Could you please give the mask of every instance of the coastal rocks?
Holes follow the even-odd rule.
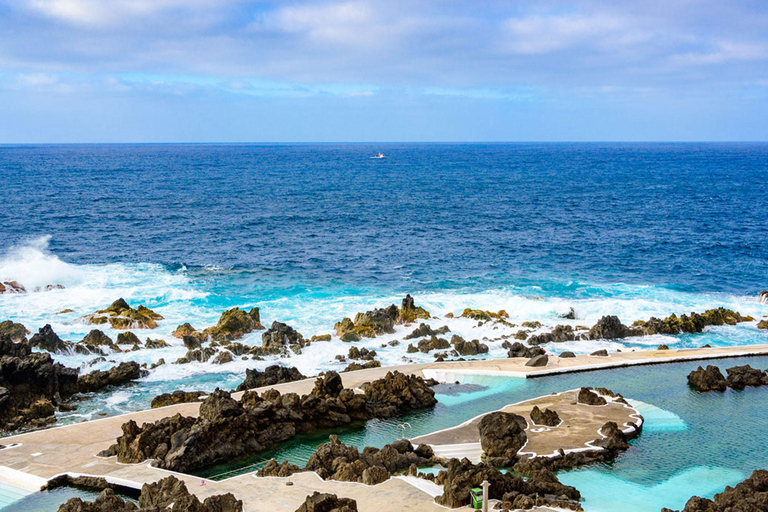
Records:
[[[768,290],[764,291],[761,291],[758,296],[758,302],[764,304],[768,304]]]
[[[263,372],[256,369],[246,369],[246,379],[237,387],[237,391],[244,391],[248,389],[252,389],[305,379],[306,378],[296,367],[286,367],[278,365],[268,366]]]
[[[510,347],[508,351],[508,357],[513,358],[519,357],[524,358],[532,358],[544,354],[544,349],[538,346],[531,347],[527,347],[519,342],[514,342]]]
[[[509,316],[506,311],[502,310],[496,312],[480,310],[476,309],[466,308],[459,317],[468,318],[483,322],[494,320],[500,322],[505,322]]]
[[[532,367],[543,367],[547,366],[548,362],[548,356],[545,354],[541,354],[533,357],[528,360],[525,364],[525,366]]]
[[[0,335],[6,335],[10,337],[12,341],[18,341],[24,339],[29,332],[24,325],[20,323],[16,323],[10,320],[5,320],[7,321],[0,322]],[[46,326],[49,328],[51,326]]]
[[[71,351],[73,344],[63,340],[55,333],[50,325],[46,324],[45,326],[39,329],[39,331],[32,336],[29,341],[30,346],[36,347],[42,350],[54,353],[59,353]]]
[[[689,374],[687,378],[689,385],[698,391],[704,392],[709,391],[725,391],[727,384],[725,377],[723,376],[718,367],[709,364],[706,369],[705,369],[700,366]]]
[[[562,358],[574,358],[576,357],[574,353],[571,351],[565,351],[560,354],[561,359]]]
[[[768,510],[768,470],[755,470],[750,477],[733,487],[727,486],[723,492],[715,495],[713,500],[693,496],[686,504],[682,512],[755,512]],[[664,508],[661,512],[674,512],[669,509]]]
[[[336,428],[376,417],[388,417],[435,404],[434,393],[421,378],[390,372],[386,378],[365,384],[365,396],[344,388],[337,372],[328,372],[315,381],[315,387],[310,394],[301,396],[294,393],[281,394],[272,388],[260,395],[247,390],[240,401],[233,400],[229,393],[219,390],[212,393],[201,403],[199,418],[188,418],[177,415],[139,426],[133,420],[122,425],[123,434],[106,453],[117,454],[118,462],[135,463],[152,458],[157,467],[175,471],[188,472],[238,457],[257,453],[299,434],[307,434],[323,429]]]
[[[83,317],[84,323],[97,325],[109,323],[115,329],[153,329],[157,327],[157,320],[163,320],[161,315],[142,305],[135,309],[130,306],[124,299],[120,298],[114,302],[107,308]]]
[[[221,315],[217,325],[206,329],[201,334],[201,339],[208,339],[219,342],[231,341],[239,339],[245,335],[255,330],[263,330],[264,326],[260,322],[260,315],[259,308],[255,307],[248,311],[242,310],[236,307],[226,311]],[[186,331],[183,335],[195,336],[196,332],[188,332],[189,324],[182,324],[174,333],[179,332],[181,328]]]
[[[765,385],[768,385],[768,374],[761,370],[753,368],[747,364],[743,366],[738,366],[726,369],[727,375],[726,381],[729,387],[736,390],[742,390],[748,386],[757,387]]]
[[[182,403],[186,403],[198,401],[201,396],[205,395],[205,392],[201,391],[189,391],[177,390],[170,393],[164,393],[153,398],[151,402],[151,408],[158,408]]]
[[[217,349],[210,347],[205,347],[192,350],[188,350],[186,354],[182,357],[176,360],[173,364],[186,364],[192,362],[206,362],[217,354]]]
[[[577,403],[593,406],[597,406],[606,405],[607,402],[605,398],[604,398],[588,388],[582,387],[579,392],[577,399]]]
[[[107,386],[117,386],[147,375],[146,371],[141,369],[138,363],[131,361],[121,363],[117,366],[105,371],[101,371],[97,370],[85,375],[80,375],[77,380],[78,392],[83,393],[95,392]]]
[[[129,331],[119,333],[116,340],[118,345],[129,345],[133,346],[142,344],[140,340],[134,333]]]
[[[527,423],[523,417],[515,414],[496,411],[483,416],[479,424],[480,441],[485,457],[490,461],[494,461],[494,465],[509,465],[517,459],[517,452],[525,445],[527,438],[525,431]]]
[[[275,354],[284,353],[287,347],[291,347],[294,351],[299,352],[301,347],[305,346],[308,343],[300,333],[285,323],[274,321],[270,328],[262,335],[262,347],[266,352]]]
[[[376,350],[371,350],[364,348],[360,349],[357,347],[351,347],[348,353],[348,358],[353,359],[372,361],[377,355]]]
[[[172,336],[177,338],[182,339],[186,336],[191,336],[194,338],[202,338],[202,334],[198,331],[189,323],[185,323],[177,326],[177,328],[172,332]]]
[[[619,339],[624,338],[630,335],[630,331],[628,327],[621,323],[620,319],[616,316],[603,316],[590,330],[589,335],[590,339]]]
[[[163,340],[159,339],[153,339],[147,338],[145,342],[145,348],[150,349],[154,349],[165,348],[171,345]]]
[[[552,332],[531,336],[526,342],[530,345],[538,345],[552,342],[559,343],[576,340],[577,336],[572,326],[568,325],[557,325]]]
[[[20,293],[25,293],[26,291],[25,287],[16,281],[7,281],[3,282],[0,282],[0,294],[9,293],[7,294]]]
[[[430,319],[431,317],[430,313],[422,307],[416,306],[413,298],[408,293],[401,303],[401,307],[398,312],[398,316],[395,323],[402,324],[413,322],[418,319]]]
[[[638,333],[632,335],[643,335],[663,334],[676,335],[682,333],[701,333],[705,327],[710,326],[735,325],[741,322],[754,320],[750,317],[741,315],[737,312],[724,308],[709,309],[701,314],[693,312],[689,315],[678,316],[673,314],[662,320],[653,317],[646,321],[640,321],[634,322],[631,328],[633,332]]]
[[[461,336],[453,335],[451,339],[451,343],[455,351],[462,356],[468,356],[488,353],[489,349],[487,345],[481,343],[477,340],[466,341]]]
[[[294,512],[357,512],[357,504],[355,500],[348,498],[339,498],[334,494],[322,493],[315,491],[311,496],[307,496],[304,503]]]
[[[364,337],[371,338],[381,334],[394,332],[394,325],[410,323],[418,319],[428,319],[432,317],[424,308],[416,306],[412,297],[408,294],[403,300],[399,309],[394,304],[382,309],[378,308],[364,313],[357,313],[353,322],[350,318],[345,318],[335,324],[334,328],[337,336],[343,341],[347,342],[358,341]]]
[[[535,472],[527,481],[510,473],[503,474],[494,466],[484,463],[476,465],[466,459],[452,459],[448,462],[446,470],[439,473],[436,479],[436,483],[443,486],[443,494],[434,499],[438,504],[451,508],[463,507],[470,504],[470,490],[479,486],[485,480],[489,482],[489,499],[495,499],[512,505],[508,508],[516,508],[522,504],[524,509],[536,506],[549,506],[573,510],[582,510],[579,502],[581,495],[575,488],[561,484],[553,473],[545,469]]]
[[[758,322],[757,327],[759,329],[768,329],[768,320],[762,320]]]
[[[606,349],[602,349],[600,350],[595,351],[591,353],[590,352],[590,356],[604,357],[608,357],[609,355]]]
[[[86,354],[94,353],[96,354],[105,355],[105,353],[102,349],[102,347],[107,347],[116,352],[121,352],[122,350],[114,343],[112,339],[99,329],[93,329],[80,341],[74,345],[74,348],[77,353]]]
[[[346,367],[342,371],[342,373],[366,369],[375,368],[381,367],[381,362],[374,360],[372,360],[362,364],[356,362],[352,362]]]
[[[402,339],[414,339],[429,336],[435,336],[445,334],[451,331],[446,325],[437,329],[432,329],[428,324],[422,323],[417,328],[409,334]]]
[[[40,426],[56,421],[53,416],[56,407],[63,405],[63,400],[77,392],[77,370],[68,368],[54,362],[48,353],[33,353],[30,345],[27,341],[13,342],[8,335],[0,335],[0,430],[12,431],[19,428]]]
[[[409,344],[407,351],[409,353],[418,352],[427,353],[433,350],[443,350],[451,347],[450,343],[446,339],[433,336],[430,338],[420,340],[415,348],[412,344]]]
[[[391,417],[404,412],[432,407],[437,403],[434,392],[428,385],[423,378],[415,375],[407,375],[397,371],[390,371],[384,378],[362,385],[369,413],[372,417],[385,418]]]
[[[174,476],[169,476],[157,482],[142,485],[138,506],[117,496],[111,488],[104,489],[94,502],[85,502],[79,498],[72,498],[59,507],[58,512],[154,512],[171,509],[186,512],[243,512],[243,502],[238,500],[230,493],[208,497],[201,503],[199,499],[188,491],[185,484]]]
[[[531,421],[535,424],[540,425],[555,427],[560,424],[561,420],[557,412],[549,409],[546,409],[542,412],[538,406],[534,406],[534,407],[530,414]]]

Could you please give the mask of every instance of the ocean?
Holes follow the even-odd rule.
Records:
[[[602,315],[617,314],[624,323],[723,306],[760,318],[768,314],[768,305],[757,303],[757,294],[768,287],[768,143],[718,144],[387,144],[75,145],[0,145],[2,203],[0,281],[17,280],[31,292],[0,295],[0,319],[21,322],[34,332],[48,322],[65,340],[78,341],[92,328],[77,319],[122,297],[133,305],[144,304],[166,317],[153,331],[134,331],[140,336],[166,339],[170,348],[113,354],[105,362],[81,355],[55,355],[60,362],[89,371],[130,359],[145,363],[180,358],[187,350],[170,333],[184,321],[200,329],[215,324],[221,312],[232,307],[260,307],[263,324],[285,321],[307,337],[332,333],[334,322],[358,312],[399,302],[408,292],[437,318],[429,322],[470,339],[485,339],[491,349],[487,357],[506,356],[498,337],[516,332],[523,321],[540,321],[543,333],[557,324],[592,326]],[[62,422],[141,409],[158,393],[178,389],[232,388],[242,381],[245,369],[279,363],[296,366],[307,375],[346,366],[334,359],[351,347],[335,338],[329,343],[316,343],[291,358],[160,366],[135,386],[87,398],[75,412],[62,415]],[[709,329],[704,334],[569,342],[544,347],[553,352],[651,348],[663,342],[671,347],[768,343],[768,331],[756,329],[755,322]],[[355,345],[375,349],[383,365],[434,360],[433,354],[406,354],[407,343],[382,347],[410,331],[401,326],[395,334],[361,341]],[[507,311],[515,329],[444,316],[468,307]],[[261,331],[245,337],[246,344],[261,344]],[[33,289],[59,283],[65,288],[35,293]],[[577,313],[574,321],[560,318],[572,308]],[[381,150],[387,158],[370,158]],[[103,329],[114,339],[118,331]]]

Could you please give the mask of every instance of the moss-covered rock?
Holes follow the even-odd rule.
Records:
[[[171,345],[163,340],[159,339],[155,339],[147,338],[145,344],[145,348],[150,349],[154,349],[165,348]]]
[[[413,299],[409,294],[403,299],[401,309],[393,304],[385,308],[379,308],[363,313],[356,313],[354,321],[347,317],[336,323],[334,327],[337,336],[344,342],[358,341],[363,338],[372,338],[378,335],[394,333],[394,326],[398,324],[405,324],[420,319],[430,319],[430,314],[423,308],[415,306]]]
[[[125,331],[127,332],[122,332],[118,334],[117,339],[117,345],[140,345],[141,343],[140,339],[131,331]]]
[[[236,307],[226,311],[222,314],[216,326],[210,327],[202,331],[202,338],[220,342],[236,340],[255,330],[261,330],[265,328],[260,322],[260,317],[259,308],[254,307],[249,312]]]
[[[491,320],[502,321],[506,320],[509,316],[505,310],[501,310],[497,312],[488,311],[476,309],[466,308],[460,316],[464,318],[469,318],[474,320],[483,321],[489,321]]]
[[[113,341],[113,340],[102,331],[97,329],[93,329],[80,341],[75,344],[74,348],[77,353],[86,354],[92,354],[90,353],[105,355],[103,348],[106,347],[116,352],[123,352]]]
[[[0,322],[0,335],[7,335],[14,341],[18,341],[26,337],[26,335],[30,333],[23,324],[14,322],[10,320],[5,320],[7,321]]]
[[[109,323],[114,329],[153,329],[157,327],[157,321],[164,319],[161,315],[142,305],[135,309],[130,306],[124,299],[120,298],[114,302],[107,308],[83,317],[83,319],[87,324],[100,325]]]

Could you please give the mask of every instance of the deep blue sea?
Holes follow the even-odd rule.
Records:
[[[468,307],[508,311],[512,323],[540,320],[543,332],[560,323],[590,326],[604,314],[616,314],[625,322],[725,305],[758,318],[768,313],[768,305],[757,303],[757,292],[768,288],[768,144],[364,144],[254,145],[0,145],[0,173],[2,185],[0,280],[17,280],[29,289],[59,283],[66,289],[0,296],[0,318],[23,322],[32,332],[49,322],[64,339],[77,341],[92,328],[77,319],[122,297],[134,305],[145,304],[166,316],[158,329],[138,335],[168,340],[171,348],[118,354],[92,366],[84,356],[56,356],[65,364],[102,369],[124,359],[173,361],[186,351],[170,334],[179,323],[190,322],[199,329],[213,324],[226,308],[260,306],[265,326],[276,320],[287,322],[307,336],[332,332],[334,322],[354,313],[400,301],[407,292],[439,318],[432,321],[468,338],[488,338],[491,358],[505,356],[498,337],[519,330],[442,317]],[[144,406],[156,393],[181,387],[209,389],[237,385],[246,369],[276,362],[240,360],[222,366],[207,364],[165,365],[134,387],[93,399],[72,416],[122,412]],[[551,352],[645,347],[768,343],[768,332],[756,329],[756,321],[692,336],[634,338],[625,342],[579,341],[547,347]],[[345,366],[333,359],[350,347],[335,340],[316,344],[283,363],[295,365],[308,374]],[[433,354],[405,354],[406,342],[396,347],[380,346],[407,333],[402,326],[396,334],[364,341],[359,345],[377,349],[382,364],[434,360]],[[252,333],[244,342],[259,345],[261,333]],[[560,319],[573,306],[577,320]],[[370,158],[381,150],[387,158]]]

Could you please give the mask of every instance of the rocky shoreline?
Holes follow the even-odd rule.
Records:
[[[755,470],[750,477],[733,487],[726,487],[724,491],[715,495],[713,500],[699,497],[692,497],[686,504],[682,512],[756,512],[768,510],[768,470]],[[664,507],[661,512],[678,512]]]

